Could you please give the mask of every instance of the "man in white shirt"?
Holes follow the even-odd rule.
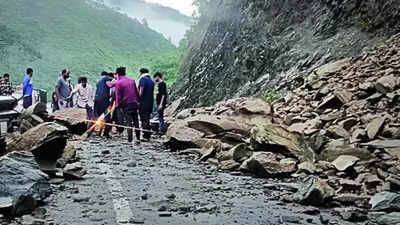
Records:
[[[87,118],[90,120],[94,119],[94,113],[93,109],[94,105],[94,100],[93,89],[91,85],[87,83],[87,78],[85,77],[80,77],[78,81],[78,84],[71,94],[73,97],[74,101],[74,107],[86,109],[87,114]]]

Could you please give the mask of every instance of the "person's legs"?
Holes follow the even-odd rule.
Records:
[[[159,131],[160,135],[163,135],[165,131],[165,127],[164,114],[164,109],[160,109],[162,110],[158,110],[158,114],[159,126]]]
[[[59,100],[58,103],[59,109],[62,110],[68,108],[68,102],[63,100]]]
[[[105,125],[104,132],[103,136],[107,137],[111,137],[110,136],[109,134],[112,128],[111,126],[107,125]],[[104,120],[106,124],[107,123],[111,123],[111,116],[110,114],[106,116]]]
[[[29,108],[32,104],[32,96],[26,96],[24,97],[23,98],[23,108],[25,109]]]
[[[147,128],[146,124],[147,122],[145,121],[147,121],[146,117],[147,119],[147,114],[145,108],[140,108],[139,112],[140,116],[141,128],[144,130],[146,130],[146,126]],[[143,131],[143,138],[146,139],[147,139],[146,131]]]
[[[87,119],[90,120],[94,119],[94,113],[93,108],[87,105],[86,107]]]
[[[124,119],[123,113],[121,109],[116,109],[116,111],[114,113],[114,117],[113,121],[118,125],[123,125],[125,124]],[[120,127],[117,127],[117,131],[120,135],[121,134],[124,132],[124,128]]]
[[[143,113],[144,116],[142,127],[145,131],[142,133],[144,133],[143,135],[144,139],[145,139],[149,140],[151,136],[150,128],[151,130],[150,124],[151,110],[147,109],[145,109]]]
[[[134,110],[132,113],[133,125],[135,129],[135,132],[137,141],[140,141],[140,135],[141,133],[139,125],[138,110]]]
[[[132,115],[130,110],[126,109],[122,109],[124,117],[125,125],[125,126],[130,127],[132,127],[133,121]],[[128,142],[132,142],[133,140],[133,130],[131,129],[127,129],[128,137]]]

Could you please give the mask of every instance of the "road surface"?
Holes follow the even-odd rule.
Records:
[[[272,190],[270,184],[277,181],[243,176],[233,173],[220,172],[210,164],[200,162],[189,155],[182,155],[165,150],[157,140],[134,147],[115,138],[111,140],[106,140],[95,138],[82,146],[83,150],[78,153],[81,160],[88,168],[88,173],[82,181],[67,181],[61,184],[53,185],[55,192],[50,198],[46,207],[48,216],[47,221],[53,224],[68,225],[124,225],[135,224],[164,225],[168,224],[177,225],[215,225],[250,224],[254,225],[297,224],[322,224],[328,219],[330,224],[354,224],[340,221],[338,217],[332,216],[332,211],[317,210],[292,203],[283,203],[278,200],[279,196],[290,193],[284,190]]]

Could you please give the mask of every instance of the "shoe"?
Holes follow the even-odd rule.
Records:
[[[140,145],[141,143],[141,141],[140,140],[136,140],[134,144],[136,145]]]
[[[148,138],[142,138],[141,141],[144,142],[150,142],[150,139]]]

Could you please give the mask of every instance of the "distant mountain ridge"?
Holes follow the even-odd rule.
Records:
[[[172,8],[163,6],[159,4],[146,2],[142,0],[92,0],[105,5],[119,12],[124,13],[133,18],[137,19],[143,23],[143,19],[145,19],[150,27],[155,30],[162,33],[167,39],[171,39],[171,40],[176,46],[184,36],[186,32],[190,27],[193,23],[193,18],[192,18],[181,13],[177,10]]]
[[[53,90],[55,81],[62,69],[67,67],[71,69],[74,81],[80,76],[88,76],[91,83],[96,82],[102,70],[114,70],[118,66],[127,66],[130,74],[137,74],[137,70],[142,66],[151,66],[151,55],[155,52],[162,52],[175,51],[175,47],[161,34],[122,14],[116,12],[105,6],[91,1],[73,0],[1,0],[0,5],[0,73],[11,73],[13,81],[19,83],[27,67],[31,67],[35,70],[34,77],[35,87]]]

